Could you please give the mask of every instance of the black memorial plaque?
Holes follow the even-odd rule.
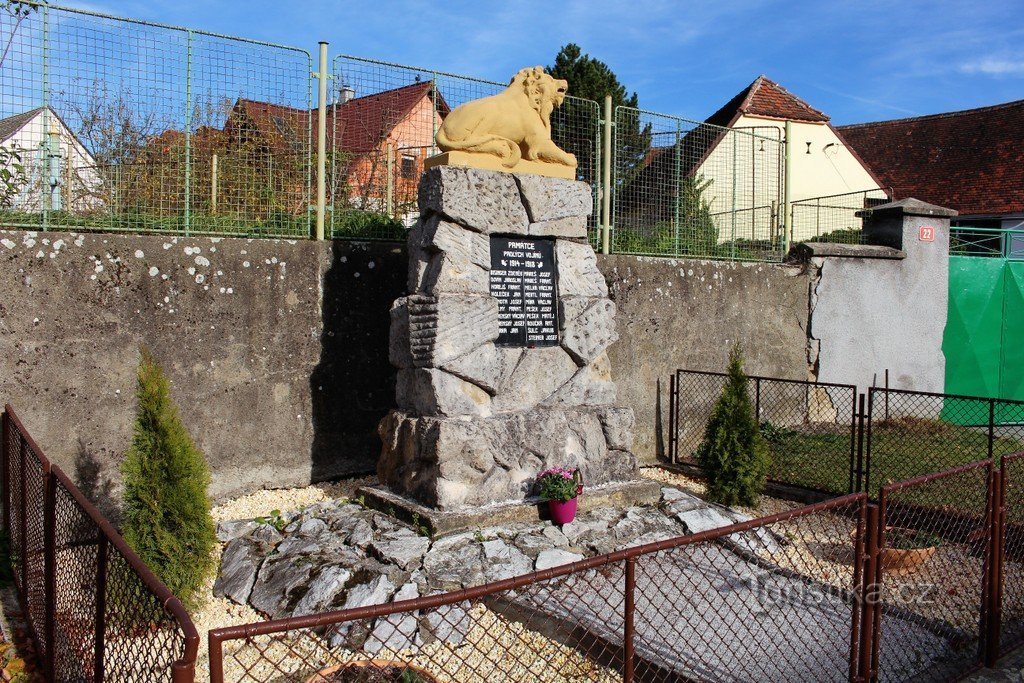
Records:
[[[502,346],[527,347],[558,346],[557,287],[557,275],[554,250],[554,240],[517,237],[490,237],[491,266],[489,284],[490,294],[498,300],[499,322],[499,335],[495,344]]]

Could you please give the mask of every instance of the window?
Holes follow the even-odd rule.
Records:
[[[401,174],[403,179],[414,179],[417,174],[417,161],[415,157],[410,155],[403,155],[401,165]]]

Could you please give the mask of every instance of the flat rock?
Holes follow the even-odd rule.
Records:
[[[493,233],[526,234],[530,221],[515,180],[511,174],[479,169],[442,166],[429,169],[422,176],[419,186],[419,207],[421,214],[436,212],[459,224],[485,234]]]
[[[364,644],[362,649],[367,652],[374,653],[385,650],[396,652],[412,648],[416,644],[419,626],[418,619],[418,612],[407,612],[389,615],[382,617],[377,620],[371,633]],[[420,596],[416,583],[406,583],[393,595],[392,602],[414,599]]]
[[[307,562],[296,562],[291,558],[266,560],[261,568],[249,597],[249,604],[262,613],[271,618],[280,618],[288,613],[289,594],[297,588],[307,584],[312,566]]]
[[[309,539],[296,536],[292,536],[282,541],[277,547],[277,551],[280,556],[289,556],[308,555],[320,552],[321,546],[315,541]]]
[[[603,429],[606,441],[609,449],[631,451],[633,443],[633,429],[635,422],[635,415],[632,408],[607,406],[601,408],[598,413],[598,417]]]
[[[543,401],[543,405],[565,407],[608,407],[616,401],[617,391],[611,373],[611,365],[606,352],[602,352],[585,367],[579,368],[571,378]]]
[[[369,550],[383,561],[394,564],[406,571],[412,571],[418,568],[429,546],[429,538],[413,535],[390,539],[380,539],[372,541],[369,545]]]
[[[535,570],[540,570],[572,563],[584,559],[583,555],[578,554],[559,549],[543,550],[538,556],[535,563]]]
[[[248,600],[257,576],[259,566],[265,555],[249,540],[245,538],[237,538],[229,542],[222,555],[219,575],[213,587],[213,594],[218,597],[225,597],[239,604],[245,604]]]
[[[498,581],[529,573],[533,568],[533,561],[520,550],[500,539],[496,539],[482,544],[485,561],[485,577],[488,582]]]
[[[366,519],[357,519],[348,536],[347,541],[350,545],[362,548],[366,547],[373,540],[373,527]]]
[[[456,223],[444,220],[440,215],[433,215],[423,223],[422,240],[421,245],[431,251],[443,252],[462,262],[473,264],[484,269],[490,269],[490,244],[488,238],[483,234],[467,229]]]
[[[406,305],[408,309],[408,342],[414,367],[438,367],[449,361],[464,355],[482,344],[495,341],[498,334],[498,309],[496,299],[486,295],[456,294],[440,294],[436,296],[418,294],[407,297]]]
[[[432,256],[423,270],[417,288],[417,293],[432,295],[451,294],[489,295],[489,271],[471,262],[461,260],[456,256],[443,252]]]
[[[240,520],[221,522],[217,525],[216,535],[218,540],[223,543],[226,543],[242,536],[248,535],[256,529],[258,525],[253,519],[247,520]]]
[[[429,579],[432,587],[439,590],[457,590],[461,588],[484,583],[484,563],[482,557],[482,552],[479,544],[473,543],[468,545],[454,548],[450,550],[441,550],[433,549],[424,556],[423,563],[423,568]]]
[[[299,601],[292,612],[292,616],[311,614],[328,610],[333,604],[335,599],[344,589],[345,585],[352,575],[350,570],[341,566],[328,566],[320,569],[308,586],[307,592]]]
[[[468,600],[464,602],[440,606],[425,615],[425,634],[424,641],[439,640],[456,647],[464,643],[467,635],[472,627],[472,618],[469,612],[471,604]]]
[[[694,534],[713,529],[729,526],[735,523],[734,520],[727,516],[719,509],[712,507],[704,507],[695,509],[677,514],[677,519],[684,524],[690,534]]]

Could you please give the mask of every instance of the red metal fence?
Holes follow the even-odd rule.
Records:
[[[989,459],[883,487],[876,505],[863,492],[718,529],[627,549],[472,589],[369,607],[219,629],[209,633],[211,681],[347,681],[345,668],[362,666],[363,680],[391,680],[406,668],[424,681],[597,681],[758,680],[798,681],[953,680],[994,661],[1024,640],[1024,453],[1004,457],[1000,469]]]
[[[14,580],[33,643],[42,663],[47,681],[169,681],[184,683],[193,681],[199,635],[181,603],[152,573],[99,511],[91,504],[58,466],[51,465],[8,404],[2,416],[2,498],[4,529],[10,540]]]

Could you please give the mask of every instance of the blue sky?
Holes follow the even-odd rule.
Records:
[[[330,41],[332,54],[345,53],[504,81],[522,65],[550,64],[559,47],[569,41],[579,43],[585,52],[608,63],[629,89],[638,92],[642,108],[697,119],[706,117],[762,72],[831,116],[837,124],[895,118],[976,107],[1024,98],[1024,0],[949,1],[935,0],[780,2],[764,0],[697,2],[583,0],[427,3],[414,0],[345,1],[297,0],[291,2],[192,0],[72,0],[65,5],[314,49],[318,40]]]

